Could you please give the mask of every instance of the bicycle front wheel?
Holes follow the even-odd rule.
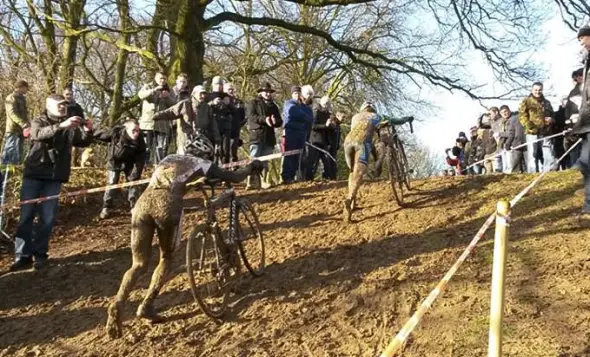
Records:
[[[404,202],[403,183],[402,185],[401,177],[400,164],[395,153],[393,148],[388,149],[388,168],[389,178],[393,193],[395,199],[399,206],[403,206]]]
[[[249,272],[254,276],[262,276],[265,266],[265,249],[263,237],[258,218],[256,213],[251,205],[248,201],[242,199],[238,199],[237,204],[237,212],[238,218],[236,230],[237,234],[236,239],[240,254],[245,265]]]
[[[190,287],[193,296],[205,314],[213,318],[218,318],[223,315],[227,306],[227,299],[230,290],[228,284],[230,277],[230,272],[228,268],[224,266],[220,249],[219,244],[223,244],[220,237],[206,225],[198,225],[192,232],[187,242],[186,255],[186,264]]]

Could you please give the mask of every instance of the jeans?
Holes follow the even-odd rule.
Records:
[[[512,154],[514,154],[510,151],[503,150],[502,152],[502,156],[503,172],[507,174],[508,174],[512,173]]]
[[[526,154],[527,172],[529,173],[533,173],[537,172],[535,164],[535,143],[532,142],[538,139],[537,135],[534,135],[526,134],[526,139],[527,149]]]
[[[251,144],[250,147],[250,156],[252,159],[255,158],[268,155],[273,154],[273,147],[271,146],[266,145],[262,143],[257,143],[259,144]],[[266,170],[268,167],[268,162],[264,161],[263,165]]]
[[[511,173],[526,173],[527,171],[527,156],[526,152],[517,149],[511,152],[511,170],[510,168]]]
[[[292,133],[286,132],[285,143],[285,151],[296,150],[301,149],[302,153],[298,155],[285,156],[283,162],[281,173],[281,175],[283,182],[293,182],[297,174],[299,179],[303,179],[300,176],[302,170],[301,159],[305,147],[306,133],[304,132],[298,132]]]
[[[15,253],[16,259],[23,258],[27,258],[33,256],[42,258],[47,256],[49,242],[56,216],[58,207],[58,199],[55,199],[37,203],[21,205],[20,218],[15,237]],[[21,200],[26,200],[55,195],[59,194],[62,184],[60,181],[46,180],[41,180],[25,178],[24,177],[21,190]],[[34,219],[37,214],[39,218],[38,222],[34,225]]]
[[[121,175],[121,170],[109,170],[107,173],[107,185],[113,185],[118,183]],[[128,200],[132,209],[139,195],[139,186],[132,186],[128,188]],[[103,208],[112,208],[112,204],[113,196],[115,189],[106,190],[103,197]],[[134,179],[130,177],[130,173],[126,173],[124,172],[127,182],[134,181]]]
[[[497,153],[495,154],[499,156],[496,156],[494,161],[492,163],[494,172],[500,173],[503,172],[503,155],[500,155],[500,153]]]
[[[152,162],[151,158],[154,153],[154,131],[152,130],[141,130],[144,138],[146,149],[146,160],[145,164],[148,165]]]
[[[583,209],[582,211],[585,213],[590,213],[590,133],[588,133],[583,136],[583,140],[579,158],[578,162],[580,170],[583,174],[585,189],[585,197]]]
[[[558,169],[552,166],[555,164],[556,160],[553,149],[553,140],[551,139],[545,139],[542,141],[543,163],[543,170],[546,171],[552,170],[554,171]]]
[[[166,133],[158,132],[154,132],[155,142],[155,164],[157,164],[161,161],[167,156],[169,147],[169,135]]]
[[[10,164],[15,165],[22,163],[24,147],[24,138],[21,134],[9,133],[4,136],[4,146],[2,152],[2,164],[6,165]]]

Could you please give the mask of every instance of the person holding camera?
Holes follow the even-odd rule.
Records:
[[[20,201],[29,200],[59,194],[63,183],[68,182],[71,169],[71,152],[72,146],[88,146],[92,141],[92,122],[84,121],[78,116],[67,117],[67,102],[62,95],[52,94],[46,100],[46,109],[39,117],[31,120],[30,139],[32,143],[31,148],[25,160]],[[54,199],[38,203],[25,204],[21,206],[20,217],[15,237],[15,262],[10,268],[11,272],[29,268],[31,264],[37,270],[43,267],[47,261],[48,245],[55,220],[58,206],[58,200]],[[36,214],[39,222],[34,224]]]
[[[145,140],[147,151],[146,160],[146,164],[150,164],[153,156],[154,162],[157,163],[167,155],[169,144],[169,138],[171,134],[172,123],[167,121],[158,122],[156,123],[153,119],[155,113],[166,109],[175,103],[168,84],[166,75],[161,72],[157,72],[153,83],[144,85],[137,95],[142,101],[142,113],[139,121],[139,125]]]
[[[122,172],[124,174],[127,182],[135,181],[140,178],[145,164],[146,148],[136,119],[132,118],[126,118],[123,124],[107,129],[96,131],[94,136],[96,140],[108,143],[107,170],[107,185],[113,185],[118,183]],[[103,199],[103,207],[99,215],[100,220],[108,217],[113,205],[112,204],[114,190],[106,190]],[[128,198],[130,209],[134,207],[136,201],[139,196],[139,186],[132,186],[128,188]]]

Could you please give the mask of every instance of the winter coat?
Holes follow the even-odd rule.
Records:
[[[250,144],[262,144],[273,148],[276,144],[275,129],[281,127],[283,123],[278,106],[272,101],[265,102],[261,97],[257,97],[246,105],[245,111],[248,127]],[[269,127],[266,122],[266,117],[270,116],[275,115],[276,121],[273,127]]]
[[[524,128],[519,119],[518,115],[513,113],[509,121],[509,124],[507,130],[507,137],[504,146],[504,150],[511,150],[512,148],[526,143],[526,137]],[[518,151],[526,151],[527,147],[525,146],[518,149]]]
[[[94,139],[108,143],[107,165],[107,169],[111,171],[117,171],[122,170],[127,171],[131,171],[130,179],[138,179],[141,175],[145,163],[146,153],[146,147],[144,139],[141,133],[137,140],[132,140],[127,134],[125,130],[125,126],[117,126],[110,129],[99,130],[94,133]]]
[[[231,138],[240,138],[240,131],[242,127],[246,124],[246,116],[244,103],[240,100],[234,97],[230,97],[230,102],[229,106],[230,112],[232,118],[231,129]]]
[[[584,68],[583,84],[581,92],[581,105],[579,109],[579,119],[576,123],[573,128],[572,133],[580,135],[590,133],[590,77],[588,74],[588,70],[590,66],[590,61],[586,60]]]
[[[32,179],[43,180],[51,180],[65,182],[69,180],[71,168],[71,152],[72,146],[84,147],[89,145],[92,141],[93,137],[92,132],[86,132],[80,127],[64,129],[59,127],[61,121],[67,118],[53,118],[44,113],[40,117],[36,118],[31,121],[31,125],[30,138],[32,142],[30,150],[25,160],[23,177]]]
[[[318,104],[314,104],[312,108],[313,116],[314,120],[310,137],[310,142],[315,145],[328,146],[328,135],[334,131],[334,126],[326,126],[326,121],[333,115],[330,111],[322,107]]]
[[[174,99],[172,93],[166,98],[160,98],[161,90],[156,89],[158,86],[154,83],[144,85],[137,95],[142,101],[142,113],[139,121],[140,129],[143,130],[151,130],[169,135],[171,132],[171,123],[167,121],[161,121],[156,123],[153,118],[155,113],[162,111],[174,105]]]
[[[5,134],[15,134],[22,135],[23,128],[29,125],[28,115],[27,108],[26,99],[24,95],[14,92],[7,96],[5,101],[6,117],[6,127]]]
[[[168,122],[179,118],[179,124],[177,128],[177,153],[184,153],[184,149],[191,135],[197,130],[201,131],[214,144],[220,144],[220,134],[216,122],[213,117],[212,108],[205,102],[198,102],[195,98],[190,98],[182,101],[163,111],[157,113],[152,117],[156,123],[161,121]]]
[[[211,106],[214,119],[216,121],[220,135],[224,136],[231,136],[232,129],[233,117],[231,109],[229,105],[225,101],[228,96],[226,93],[220,92],[213,92],[208,95],[206,100],[209,104]],[[220,97],[221,101],[219,104],[214,104],[213,100]]]
[[[303,134],[307,136],[313,123],[313,113],[311,107],[300,103],[292,99],[285,101],[283,112],[285,134],[294,133]]]
[[[520,103],[519,110],[519,119],[525,130],[525,134],[544,136],[552,129],[546,125],[544,118],[547,117],[553,117],[554,113],[550,102],[543,97],[538,99],[530,95]]]

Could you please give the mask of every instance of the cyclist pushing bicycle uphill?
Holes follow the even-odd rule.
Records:
[[[164,284],[170,268],[180,221],[183,208],[183,198],[187,190],[187,184],[201,177],[205,177],[228,182],[242,182],[251,174],[260,174],[263,168],[261,161],[254,161],[244,168],[234,171],[225,171],[210,161],[199,158],[212,156],[214,148],[210,141],[203,135],[198,134],[186,149],[187,155],[169,155],[157,165],[147,188],[138,200],[132,212],[131,245],[133,263],[131,268],[126,271],[115,299],[109,307],[106,329],[111,338],[117,338],[122,336],[121,316],[122,308],[138,278],[146,272],[151,252],[153,235],[157,230],[160,249],[160,261],[154,272],[147,292],[143,301],[139,306],[136,315],[155,322],[162,320],[154,308],[153,303]]]
[[[377,158],[374,170],[380,173],[385,153],[386,141],[385,137],[380,138],[380,142],[373,147],[373,139],[374,133],[386,126],[400,125],[415,120],[411,116],[398,119],[384,117],[377,114],[373,103],[369,102],[364,102],[360,108],[360,112],[353,117],[351,123],[351,132],[346,136],[344,144],[344,152],[347,165],[350,170],[348,181],[348,194],[344,202],[343,214],[345,222],[350,222],[358,191],[361,185],[363,178],[367,171],[369,156],[375,147],[377,154]]]

